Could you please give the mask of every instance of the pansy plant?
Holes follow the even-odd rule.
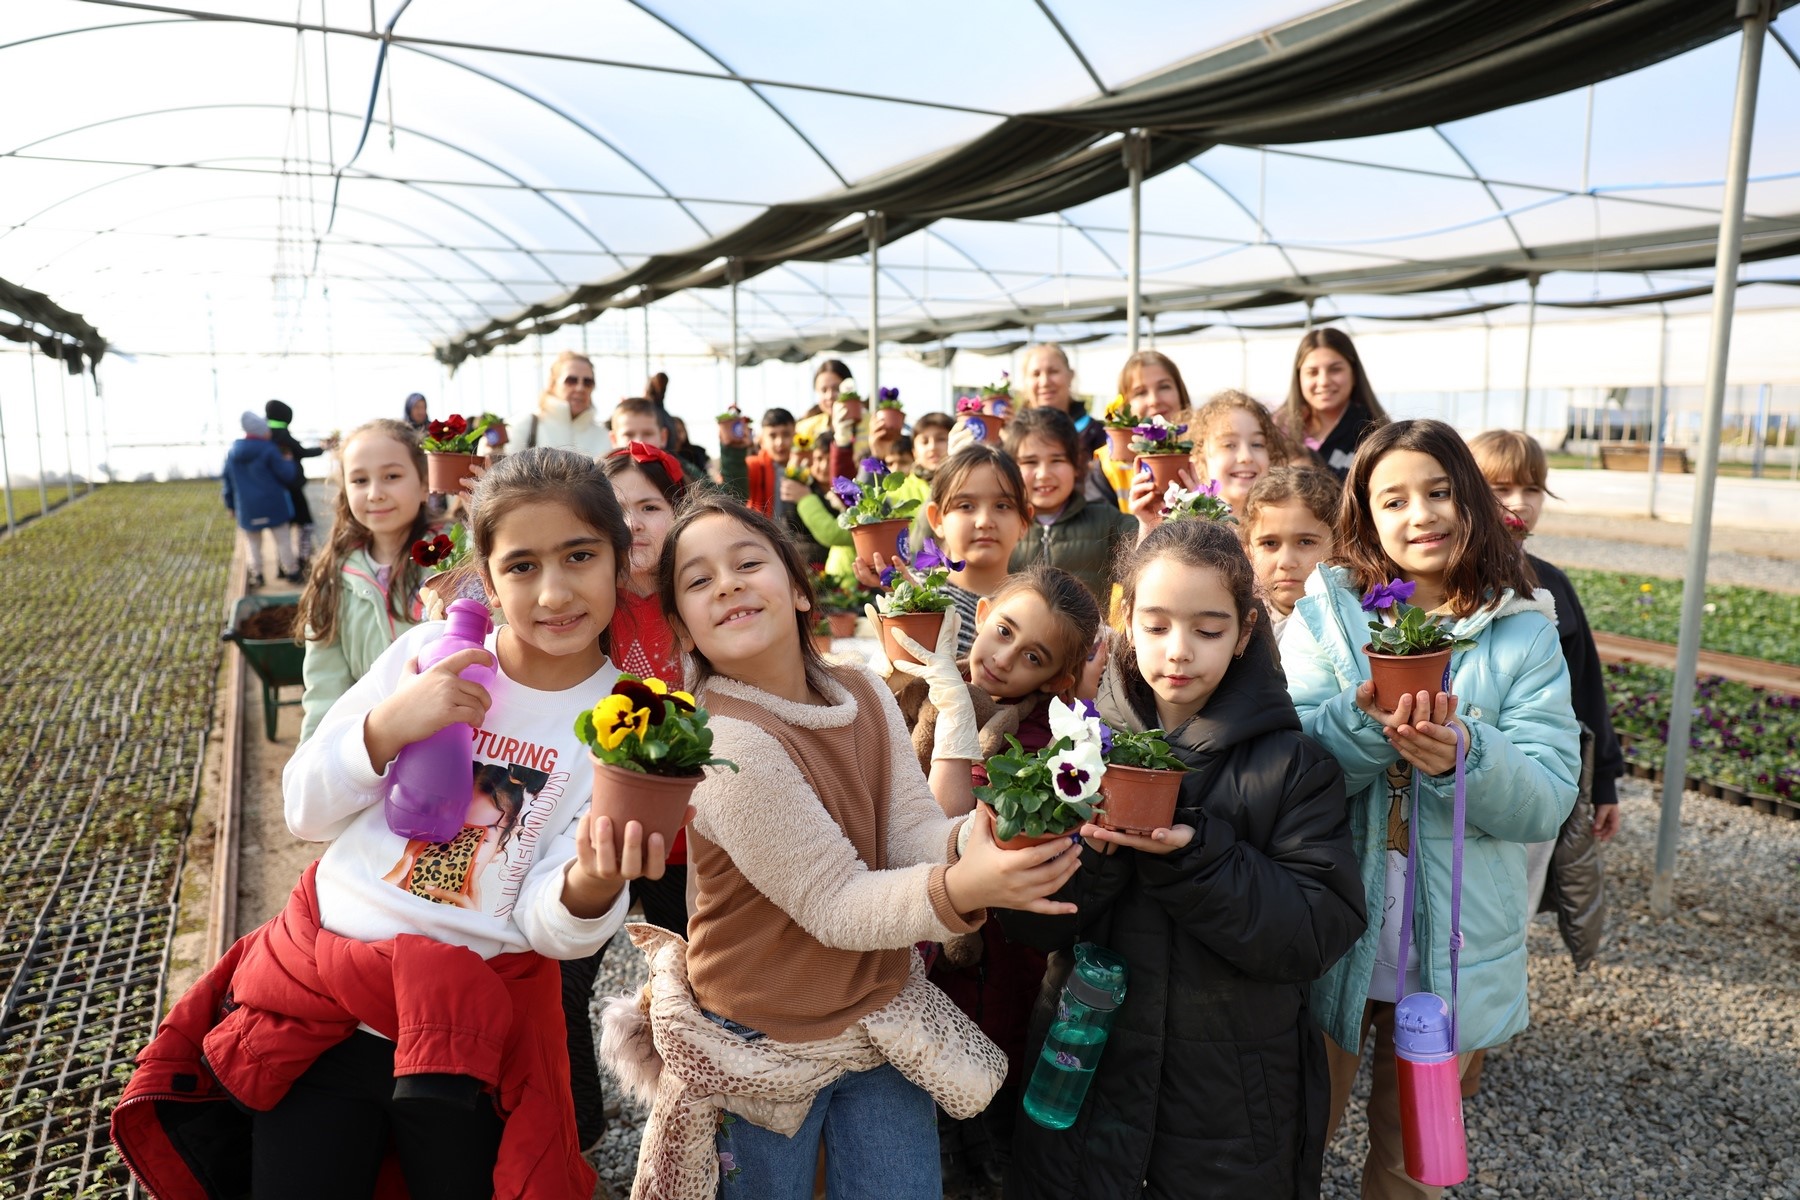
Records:
[[[488,428],[501,420],[492,413],[483,413],[472,420],[459,415],[452,415],[443,419],[429,422],[420,446],[427,453],[474,454]]]
[[[1129,402],[1121,392],[1113,398],[1104,409],[1102,420],[1103,426],[1110,430],[1136,430],[1137,418],[1132,414]]]
[[[872,457],[860,459],[858,476],[853,480],[839,475],[832,483],[832,489],[845,506],[838,518],[839,525],[846,529],[875,522],[896,519],[910,519],[920,503],[917,499],[900,499],[896,493],[904,486],[907,475],[891,472],[883,460]]]
[[[1059,698],[1051,701],[1052,742],[1039,751],[1025,751],[1015,736],[1007,735],[1008,749],[986,760],[989,783],[974,789],[975,797],[995,810],[997,840],[1004,841],[1020,834],[1037,836],[1069,834],[1094,817],[1094,802],[1106,769],[1101,732],[1106,726],[1082,709],[1072,708]]]
[[[698,707],[691,693],[671,690],[661,679],[621,674],[612,691],[591,709],[583,710],[575,720],[575,733],[601,762],[638,773],[661,775],[696,775],[705,766],[721,766],[737,771],[736,763],[712,756],[712,736],[706,711]]]
[[[1213,480],[1197,490],[1189,490],[1172,481],[1164,493],[1162,515],[1166,521],[1197,519],[1236,524],[1231,506],[1219,496],[1219,481]]]
[[[876,405],[876,409],[895,410],[901,409],[899,388],[881,387],[878,391]]]
[[[1442,623],[1448,618],[1429,615],[1422,609],[1408,603],[1416,588],[1415,584],[1401,580],[1391,580],[1374,586],[1362,597],[1361,606],[1366,613],[1386,612],[1391,620],[1373,619],[1368,623],[1372,633],[1368,649],[1377,654],[1404,656],[1434,653],[1446,649],[1463,652],[1476,644],[1474,640],[1455,638]]]
[[[1192,454],[1194,442],[1183,437],[1189,427],[1184,424],[1169,424],[1160,414],[1151,416],[1147,421],[1132,426],[1134,436],[1130,443],[1130,448],[1139,455]]]
[[[908,560],[908,570],[903,573],[894,565],[885,568],[881,576],[882,587],[892,587],[890,594],[876,599],[877,608],[885,615],[942,612],[950,608],[953,601],[948,589],[950,573],[964,570],[965,561],[953,559],[941,549],[933,538],[926,536],[916,553]],[[906,555],[904,543],[900,553]]]

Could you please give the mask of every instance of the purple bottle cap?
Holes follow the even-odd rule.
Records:
[[[467,598],[459,598],[451,602],[446,608],[447,634],[473,642],[483,642],[492,628],[492,619],[488,607],[480,601]]]
[[[1414,1061],[1440,1059],[1454,1054],[1454,1048],[1451,1043],[1451,1025],[1448,1005],[1440,996],[1429,992],[1416,992],[1405,997],[1396,1005],[1394,1034],[1396,1053]]]

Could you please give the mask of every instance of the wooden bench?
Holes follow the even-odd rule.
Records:
[[[1648,472],[1650,468],[1650,447],[1642,443],[1603,443],[1599,448],[1601,469],[1640,472]],[[1692,465],[1686,448],[1664,446],[1661,451],[1660,473],[1691,473]]]

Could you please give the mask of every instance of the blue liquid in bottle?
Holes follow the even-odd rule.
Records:
[[[1029,1118],[1043,1127],[1060,1130],[1070,1128],[1077,1119],[1110,1030],[1112,1017],[1125,996],[1126,967],[1121,958],[1097,946],[1084,942],[1075,948],[1076,962],[1059,1001],[1058,1013],[1044,1044],[1022,1103]]]

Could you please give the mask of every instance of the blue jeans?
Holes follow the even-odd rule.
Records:
[[[811,1200],[821,1138],[826,1148],[827,1195],[835,1200],[880,1196],[887,1200],[938,1200],[942,1195],[935,1103],[926,1092],[903,1077],[893,1065],[885,1064],[871,1070],[845,1074],[819,1092],[798,1132],[791,1139],[724,1111],[716,1140],[720,1161],[721,1197],[741,1197],[745,1200]],[[740,1036],[760,1038],[761,1034],[709,1013],[711,1018]]]

